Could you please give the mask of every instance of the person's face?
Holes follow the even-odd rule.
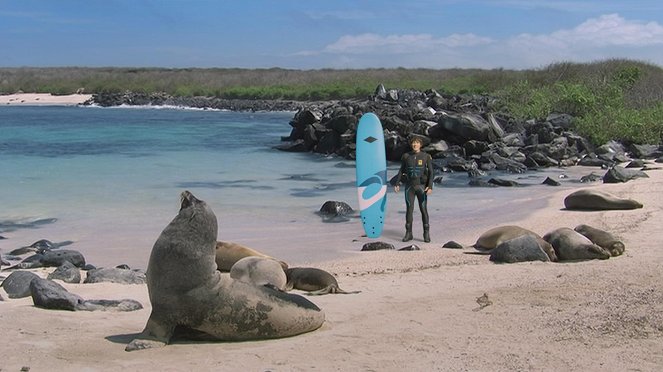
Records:
[[[420,151],[421,147],[421,143],[418,141],[413,141],[411,144],[411,146],[412,150],[416,152]]]

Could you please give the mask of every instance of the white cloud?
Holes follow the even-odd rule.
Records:
[[[453,34],[443,37],[426,34],[381,35],[373,33],[367,33],[355,35],[345,35],[318,51],[299,52],[300,57],[328,56],[340,61],[342,56],[353,56],[351,60],[362,61],[362,65],[392,67],[398,66],[411,67],[468,67],[491,68],[501,67],[512,68],[524,68],[541,67],[554,62],[567,61],[585,62],[608,58],[627,58],[644,60],[663,65],[663,54],[655,52],[663,45],[663,26],[656,22],[644,22],[636,20],[628,20],[617,14],[607,14],[594,18],[590,18],[573,28],[560,30],[547,34],[520,34],[499,40],[484,36],[472,34]]]

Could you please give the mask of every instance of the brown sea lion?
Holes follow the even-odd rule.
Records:
[[[615,236],[608,232],[585,224],[582,224],[575,227],[574,230],[585,236],[595,244],[609,251],[613,257],[618,256],[624,253],[625,249],[624,243],[617,239]]]
[[[285,270],[287,279],[286,290],[298,289],[304,291],[309,291],[308,295],[339,294],[350,294],[361,293],[358,291],[346,292],[340,288],[336,279],[333,275],[321,269],[308,267],[297,267],[295,268],[289,268]]]
[[[215,253],[217,238],[217,219],[211,208],[203,201],[198,199],[186,190],[181,196],[181,207],[178,214],[163,231],[155,243],[151,253],[146,274],[149,298],[153,308],[143,332],[126,346],[126,351],[165,346],[169,342],[177,329],[179,333],[203,333],[207,339],[228,341],[259,340],[292,336],[315,330],[323,324],[326,315],[315,305],[304,297],[278,291],[265,286],[257,286],[236,280],[216,270]]]
[[[504,225],[489,230],[480,235],[473,247],[480,250],[491,250],[504,242],[525,235],[529,235],[534,236],[542,249],[549,257],[551,261],[556,262],[558,258],[553,247],[540,236],[537,234],[527,229],[513,225]]]
[[[234,264],[230,270],[230,277],[234,279],[255,285],[267,285],[282,291],[285,291],[287,279],[283,268],[280,263],[275,260],[270,258],[249,256],[241,259]]]
[[[564,201],[565,208],[569,210],[626,210],[642,208],[642,204],[632,199],[620,198],[614,195],[602,191],[591,189],[582,189],[572,193],[565,198]]]
[[[216,244],[216,256],[215,260],[218,270],[224,272],[229,272],[232,267],[236,262],[245,257],[261,257],[274,259],[274,258],[248,247],[236,243],[230,242],[218,241]],[[284,270],[288,267],[287,263],[277,260],[282,266]]]
[[[607,259],[611,256],[609,252],[601,247],[595,244],[586,237],[570,228],[563,227],[552,231],[544,235],[543,239],[550,243],[556,252],[559,261],[568,261],[594,259]]]

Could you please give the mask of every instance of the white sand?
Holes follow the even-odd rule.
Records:
[[[516,223],[542,235],[556,228],[584,223],[612,232],[622,238],[626,246],[625,255],[607,260],[570,263],[548,263],[492,264],[486,256],[466,254],[471,249],[457,250],[426,246],[419,252],[363,252],[346,259],[321,263],[320,267],[336,274],[342,289],[363,291],[354,295],[327,295],[308,298],[325,310],[326,322],[320,330],[298,336],[279,340],[231,343],[177,342],[160,349],[124,352],[125,344],[142,330],[151,310],[145,285],[63,284],[67,289],[87,299],[138,299],[146,309],[129,313],[52,311],[34,307],[31,298],[8,300],[0,302],[0,321],[2,325],[0,371],[17,371],[25,365],[33,371],[184,371],[188,370],[209,371],[501,371],[524,370],[569,371],[663,371],[663,289],[662,272],[663,170],[652,170],[649,179],[639,179],[623,184],[589,185],[622,197],[634,198],[644,204],[644,209],[621,211],[581,212],[563,210],[563,199],[570,191],[557,192],[549,199],[549,206]],[[478,229],[469,236],[449,236],[444,239],[470,243],[486,230]],[[486,293],[493,304],[481,309],[476,299]],[[348,244],[332,240],[328,244]]]
[[[13,105],[36,106],[34,105],[45,106],[49,105],[56,106],[69,106],[82,104],[93,97],[91,94],[52,95],[47,93],[21,93],[17,94],[0,95],[0,106],[5,105]]]

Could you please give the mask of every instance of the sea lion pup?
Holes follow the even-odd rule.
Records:
[[[251,257],[243,258],[233,265],[230,271],[230,277],[243,282],[259,286],[269,286],[284,292],[287,280],[285,272],[280,263],[273,259],[262,257]]]
[[[473,247],[476,249],[484,251],[493,249],[502,243],[515,238],[525,235],[530,235],[536,238],[539,245],[548,256],[552,262],[556,262],[558,258],[552,246],[539,235],[527,229],[513,225],[497,226],[489,230],[480,235]]]
[[[611,256],[609,252],[601,247],[595,244],[586,237],[570,228],[564,227],[552,231],[544,235],[543,239],[549,242],[553,247],[560,261],[595,259],[607,259]]]
[[[216,244],[216,256],[215,260],[219,271],[225,272],[229,272],[232,267],[236,262],[245,257],[261,257],[273,259],[276,259],[245,246],[231,242],[218,241]],[[288,267],[287,263],[277,260],[281,265],[284,271]]]
[[[308,295],[339,294],[352,294],[361,293],[358,291],[346,292],[340,288],[336,279],[333,275],[321,269],[306,267],[299,267],[295,268],[289,268],[285,270],[287,279],[286,288],[287,291],[294,289],[305,291],[309,291]]]
[[[624,243],[617,239],[615,236],[608,232],[585,224],[582,224],[575,227],[574,230],[585,236],[595,244],[607,250],[613,257],[618,256],[624,253],[625,249]]]
[[[181,208],[178,214],[163,231],[155,243],[151,253],[146,274],[148,290],[152,311],[143,332],[126,346],[127,351],[164,346],[170,341],[176,329],[205,335],[206,339],[230,341],[237,340],[258,340],[291,336],[315,330],[323,324],[325,317],[323,312],[315,305],[303,297],[285,293],[263,286],[256,286],[236,280],[216,270],[215,253],[217,234],[217,219],[210,207],[203,201],[198,199],[187,190],[181,194]]]
[[[620,198],[611,194],[597,190],[589,189],[582,189],[569,194],[564,200],[565,208],[569,210],[625,210],[643,208],[642,204],[632,199]]]

